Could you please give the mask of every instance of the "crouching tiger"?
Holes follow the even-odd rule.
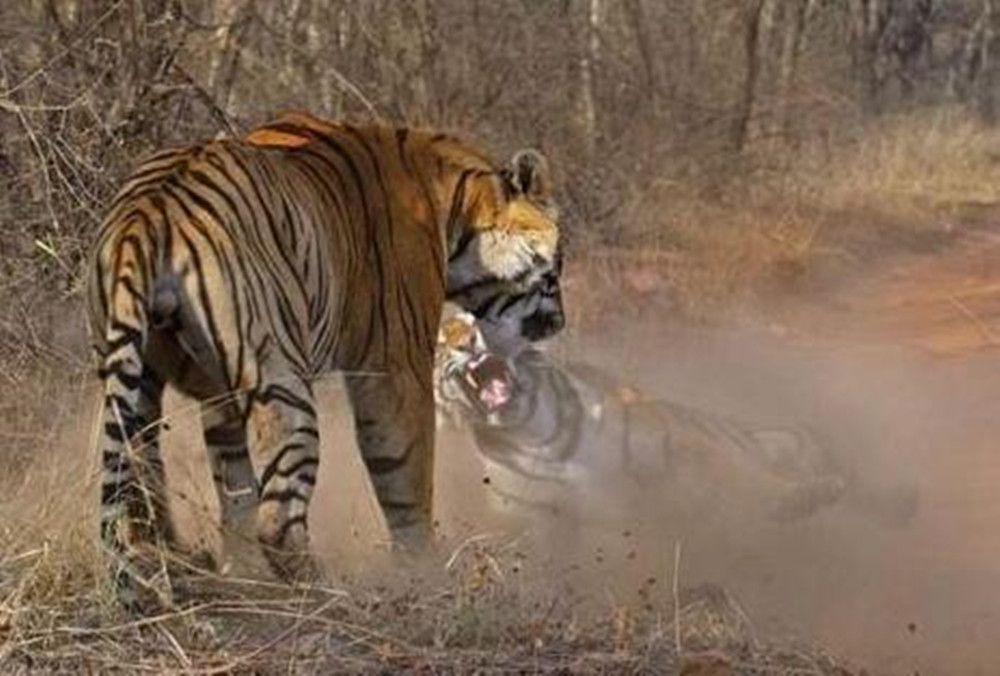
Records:
[[[435,382],[441,421],[470,428],[485,468],[488,490],[504,511],[557,510],[578,500],[600,508],[602,517],[624,506],[619,497],[656,495],[699,510],[718,510],[727,500],[757,503],[767,519],[802,518],[838,501],[848,483],[848,474],[834,455],[805,430],[792,427],[756,428],[734,419],[663,400],[652,400],[592,366],[574,362],[561,367],[530,345],[506,359],[490,349],[471,314],[458,312],[443,321],[439,335]],[[736,496],[745,486],[753,489]]]
[[[344,370],[360,450],[394,540],[418,546],[430,536],[434,432],[433,359],[442,306],[446,299],[531,341],[553,335],[563,325],[556,208],[551,204],[546,160],[535,151],[521,151],[505,167],[497,166],[476,149],[449,136],[405,129],[338,124],[293,112],[239,140],[217,140],[159,153],[143,162],[121,187],[98,234],[90,265],[88,313],[105,388],[103,403],[101,533],[122,591],[152,587],[138,553],[150,545],[171,545],[174,537],[164,486],[164,467],[157,441],[163,389],[167,383],[201,402],[202,427],[225,524],[249,524],[272,569],[286,580],[316,574],[308,555],[307,510],[317,473],[319,437],[311,378],[330,369]]]

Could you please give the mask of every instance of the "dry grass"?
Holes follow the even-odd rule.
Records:
[[[676,608],[671,593],[646,580],[631,601],[612,601],[590,589],[555,581],[550,571],[527,560],[518,543],[503,536],[470,537],[411,569],[402,569],[329,588],[295,588],[272,583],[218,578],[204,571],[193,571],[190,581],[195,593],[176,609],[139,618],[127,616],[116,603],[101,573],[101,556],[96,543],[97,466],[90,454],[89,400],[94,390],[75,376],[73,388],[62,379],[48,384],[35,400],[34,418],[25,404],[23,427],[37,429],[32,459],[4,460],[5,498],[0,507],[0,671],[6,673],[44,672],[319,673],[427,672],[662,673],[709,658],[734,673],[842,674],[842,666],[815,649],[760,641],[735,601],[720,590],[680,591]],[[682,636],[682,660],[678,660],[675,637]]]
[[[967,226],[975,226],[994,215],[1000,202],[1000,132],[961,112],[936,110],[898,116],[866,129],[855,138],[826,139],[793,149],[771,146],[766,152],[737,161],[707,180],[654,180],[622,211],[617,247],[585,240],[578,245],[567,280],[578,321],[594,324],[617,310],[627,317],[642,312],[671,313],[698,320],[714,320],[762,293],[792,289],[821,263],[850,263],[870,253],[897,250],[918,242],[947,242]]]
[[[818,184],[804,183],[819,205],[833,211],[875,210],[922,224],[928,216],[962,216],[972,207],[993,207],[1000,202],[1000,130],[988,126],[959,110],[936,110],[909,114],[884,120],[850,145],[826,158],[814,154],[803,159],[802,175],[823,178]]]

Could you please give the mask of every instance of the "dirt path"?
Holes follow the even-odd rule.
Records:
[[[813,352],[819,369],[832,368],[827,376],[815,379],[816,385],[842,402],[853,400],[850,421],[867,428],[872,447],[855,458],[860,468],[870,464],[872,472],[905,477],[920,488],[920,510],[911,524],[891,531],[867,529],[866,524],[843,525],[845,556],[830,561],[842,569],[826,580],[837,593],[815,600],[824,607],[801,611],[800,618],[830,645],[894,673],[951,674],[1000,674],[1000,542],[1000,279],[1000,224],[977,230],[942,253],[906,255],[815,303],[795,308],[771,325],[781,341]]]
[[[912,616],[911,645],[902,640],[883,645],[884,654],[895,653],[891,662],[920,673],[1000,673],[1000,648],[994,641],[1000,634],[1000,414],[1000,264],[1000,226],[978,231],[938,257],[923,255],[903,258],[879,275],[844,291],[839,310],[827,314],[832,326],[840,326],[844,337],[854,338],[888,360],[898,350],[914,361],[905,374],[905,386],[895,396],[914,405],[905,415],[899,440],[903,445],[899,459],[915,468],[922,490],[921,514],[898,543],[887,542],[879,556],[887,584],[880,588],[882,614],[906,613]],[[853,620],[845,615],[838,622],[849,626]],[[856,637],[866,633],[859,627],[852,632]]]

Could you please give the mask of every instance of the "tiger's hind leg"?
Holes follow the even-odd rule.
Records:
[[[354,416],[358,445],[395,545],[400,546],[407,552],[418,552],[430,543],[432,531],[433,471],[435,421],[434,397],[428,368],[427,382],[420,382],[410,374],[386,374],[348,376],[346,381]]]
[[[310,554],[307,518],[309,504],[315,485],[319,459],[319,437],[317,417],[312,393],[308,381],[285,372],[282,377],[268,381],[253,394],[247,421],[247,429],[253,458],[262,468],[259,481],[259,504],[257,508],[257,536],[264,555],[275,572],[286,581],[309,581],[318,579],[319,572]]]
[[[131,606],[151,596],[162,605],[169,605],[171,593],[163,555],[176,541],[165,490],[165,472],[159,444],[159,431],[164,383],[139,359],[136,345],[126,343],[123,349],[130,354],[107,357],[104,368],[105,390],[102,420],[101,460],[102,468],[101,511],[101,536],[107,552],[115,586],[122,600]]]

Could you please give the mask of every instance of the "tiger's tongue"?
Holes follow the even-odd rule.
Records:
[[[497,357],[490,355],[473,365],[473,374],[477,384],[477,394],[481,403],[491,412],[498,410],[511,400],[511,388],[505,363]]]
[[[505,405],[510,399],[510,388],[505,380],[497,378],[486,381],[480,390],[479,395],[481,402],[491,411],[496,411]]]

